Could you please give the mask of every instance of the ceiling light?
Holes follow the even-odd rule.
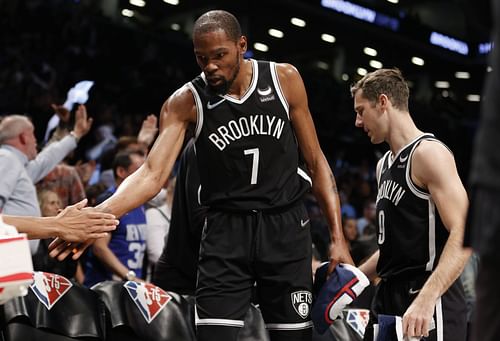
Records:
[[[179,31],[181,28],[180,24],[176,23],[172,23],[170,26],[171,29],[175,31]]]
[[[292,19],[290,20],[293,25],[300,27],[304,27],[306,26],[306,22],[303,20],[299,18],[293,17],[294,18],[290,18]]]
[[[443,90],[441,93],[442,97],[444,98],[448,98],[449,96],[449,92],[447,90]]]
[[[162,0],[166,3],[172,5],[177,5],[179,4],[179,0]]]
[[[446,89],[450,87],[450,83],[447,81],[436,81],[435,83],[435,87],[441,89]]]
[[[466,96],[467,101],[474,102],[479,102],[481,98],[480,95],[476,94],[470,94]]]
[[[491,72],[492,72],[493,68],[490,66],[488,66],[486,70],[488,73]]]
[[[367,74],[367,70],[361,67],[357,68],[357,73],[362,76],[365,76]]]
[[[147,3],[143,0],[129,0],[129,3],[132,5],[139,7],[144,7],[146,4]]]
[[[369,64],[372,68],[379,69],[383,67],[383,64],[379,61],[375,60],[371,60],[370,59]]]
[[[423,66],[425,63],[423,59],[419,57],[412,57],[411,60],[412,63],[419,66]]]
[[[262,43],[256,42],[257,43],[253,43],[255,44],[253,45],[256,50],[264,52],[267,52],[269,49],[267,45]]]
[[[374,57],[377,56],[377,50],[374,49],[369,47],[365,47],[363,50],[363,52],[367,55]]]
[[[399,2],[399,0],[386,0],[389,2],[394,4],[398,4]]]
[[[329,68],[329,67],[328,63],[327,63],[323,61],[318,61],[317,60],[316,65],[319,69],[328,70]]]
[[[469,72],[459,71],[455,73],[455,77],[458,79],[469,79],[470,77],[470,76]]]
[[[284,34],[282,31],[275,29],[269,29],[268,32],[269,35],[277,38],[283,38]]]
[[[324,33],[321,35],[321,39],[326,42],[330,43],[334,43],[336,40],[336,38],[332,35]]]
[[[343,73],[341,76],[341,79],[344,81],[348,81],[349,79],[349,75],[347,73]]]
[[[123,9],[121,12],[122,15],[126,17],[133,17],[134,13],[132,10],[127,9]]]

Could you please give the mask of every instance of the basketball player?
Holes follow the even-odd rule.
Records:
[[[463,233],[468,202],[467,195],[457,172],[453,156],[449,149],[432,135],[421,131],[415,126],[408,109],[409,88],[400,71],[396,69],[381,69],[366,75],[351,88],[356,116],[355,125],[366,132],[372,143],[388,142],[390,149],[377,164],[378,195],[376,207],[379,251],[359,268],[372,279],[376,274],[382,278],[374,298],[370,325],[376,321],[378,314],[403,316],[403,333],[410,337],[430,336],[428,340],[442,340],[455,341],[466,340],[466,309],[464,296],[460,281],[456,281],[463,269],[471,251],[462,249]],[[364,340],[373,340],[373,329],[368,327]]]
[[[247,41],[236,18],[228,12],[218,10],[205,13],[196,21],[193,30],[194,53],[202,74],[176,91],[165,103],[162,109],[162,130],[143,167],[127,179],[112,197],[99,206],[105,211],[121,215],[155,195],[166,180],[181,149],[187,128],[195,124],[195,147],[201,182],[199,201],[209,207],[201,242],[196,295],[197,332],[199,340],[235,340],[249,306],[251,290],[257,283],[257,294],[264,320],[273,340],[309,340],[311,336],[310,310],[312,301],[311,242],[307,212],[302,202],[303,195],[311,185],[331,228],[331,246],[332,265],[339,261],[352,263],[342,231],[338,194],[332,172],[320,148],[309,109],[304,84],[297,70],[293,66],[242,58],[247,49]],[[69,253],[64,245],[55,243],[53,255],[60,253],[60,259]],[[301,152],[310,173],[298,166]]]

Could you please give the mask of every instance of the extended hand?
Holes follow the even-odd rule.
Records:
[[[328,275],[332,273],[332,272],[339,263],[346,263],[354,265],[354,263],[350,254],[348,245],[344,239],[339,239],[331,242],[329,251],[330,257],[330,262],[328,270]]]
[[[75,115],[75,122],[73,130],[73,134],[74,133],[76,138],[79,139],[88,133],[91,128],[93,121],[93,119],[87,117],[87,113],[85,105],[80,104],[77,109]]]

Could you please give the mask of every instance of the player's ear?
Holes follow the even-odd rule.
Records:
[[[238,43],[240,50],[241,48],[241,53],[243,53],[244,54],[247,50],[247,40],[246,36],[241,36]]]

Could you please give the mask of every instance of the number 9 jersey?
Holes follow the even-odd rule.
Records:
[[[274,209],[287,206],[298,201],[311,186],[311,179],[302,167],[298,167],[301,163],[299,149],[290,119],[288,104],[280,86],[275,63],[250,59],[253,69],[252,80],[247,92],[240,99],[227,95],[215,95],[209,90],[203,73],[187,84],[193,93],[197,110],[197,123],[195,133],[195,147],[201,180],[200,203],[214,208],[241,211]]]

